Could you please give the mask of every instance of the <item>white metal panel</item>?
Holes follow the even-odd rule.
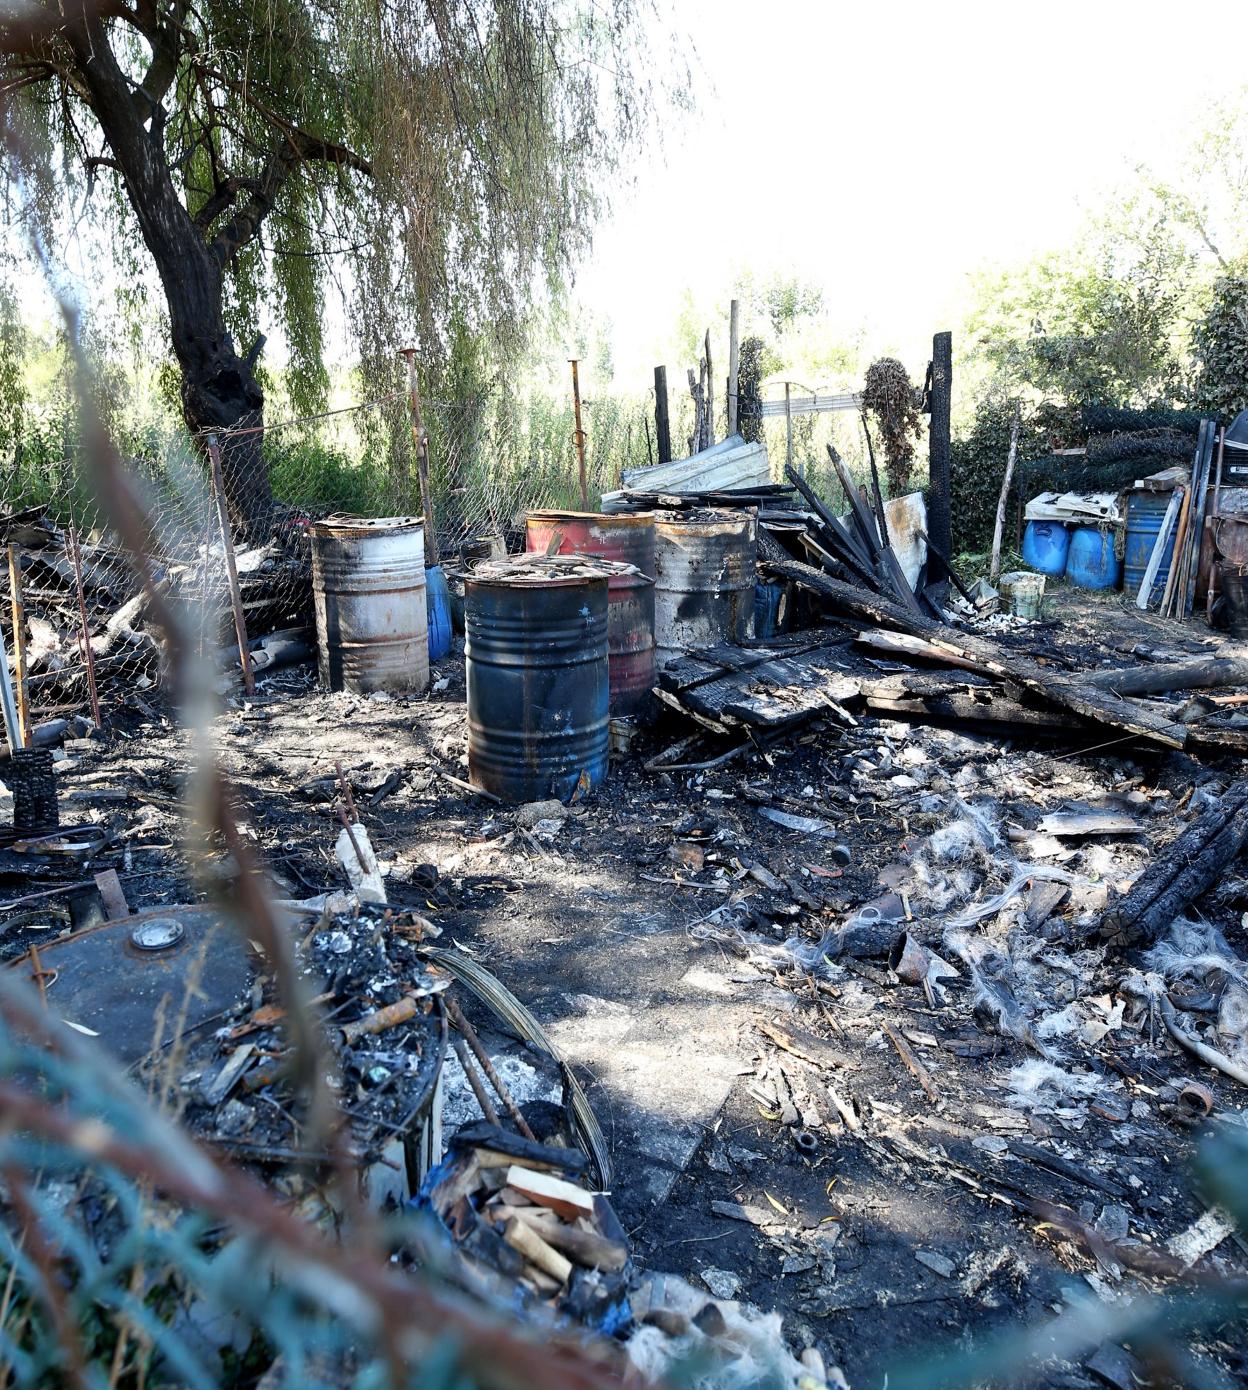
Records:
[[[855,393],[827,394],[792,395],[787,404],[789,413],[794,416],[815,413],[856,410],[861,409],[862,397]],[[763,417],[784,417],[786,413],[786,400],[781,399],[762,402],[761,413]]]

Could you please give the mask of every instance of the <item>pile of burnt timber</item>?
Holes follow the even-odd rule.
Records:
[[[589,1163],[580,1150],[537,1143],[485,1121],[461,1127],[450,1141],[450,1154],[431,1176],[421,1199],[447,1229],[473,1281],[491,1286],[496,1280],[517,1281],[526,1304],[548,1299],[559,1314],[596,1327],[628,1320],[628,1294],[633,1272],[627,1238],[607,1197],[585,1185]]]
[[[49,715],[89,712],[98,725],[101,703],[120,703],[160,682],[163,634],[148,619],[148,602],[123,552],[107,536],[87,538],[60,524],[41,506],[0,514],[0,543],[7,549],[0,585],[5,620],[18,614],[17,626],[5,621],[4,649],[12,656],[14,694],[19,711],[28,712],[24,742],[47,742],[46,731],[58,724]],[[312,658],[306,631],[311,595],[309,561],[299,546],[276,541],[236,553],[232,576],[242,634],[255,649],[249,660],[254,671]],[[223,568],[221,547],[200,544],[183,556],[169,558],[156,569],[156,582],[163,592],[203,616],[199,630],[225,663],[238,660],[237,637],[230,604],[221,593]]]
[[[828,715],[844,725],[856,722],[845,705],[859,700],[859,682],[836,668],[834,651],[849,640],[839,630],[814,630],[789,642],[775,641],[752,648],[725,646],[701,651],[669,664],[659,676],[658,700],[691,716],[701,727],[718,734],[781,735],[817,715]]]
[[[1145,869],[1126,895],[1113,904],[1100,918],[1096,933],[1100,940],[1114,947],[1146,948],[1155,944],[1190,904],[1200,898],[1232,863],[1248,839],[1248,781],[1238,781],[1231,786]]]
[[[798,539],[813,565],[830,577],[861,587],[867,592],[891,602],[920,618],[928,616],[940,624],[946,620],[934,597],[923,591],[921,598],[914,593],[890,543],[886,513],[877,473],[872,459],[873,507],[868,505],[836,450],[829,444],[828,453],[851,509],[846,522],[836,518],[791,466],[785,471],[812,511]],[[774,554],[766,545],[763,552]]]
[[[5,643],[11,656],[17,708],[45,715],[92,709],[94,692],[114,684],[151,685],[159,665],[156,641],[141,629],[138,588],[121,553],[105,541],[88,541],[58,526],[42,508],[34,507],[0,516],[0,539],[7,551],[3,572],[4,617],[16,616],[16,625],[6,622]]]
[[[851,504],[850,518],[838,520],[794,472],[789,478],[810,507],[796,541],[815,564],[794,557],[792,535],[781,537],[760,517],[759,572],[795,585],[812,597],[814,619],[829,625],[748,647],[694,653],[660,674],[657,696],[709,732],[723,736],[745,733],[757,743],[787,732],[812,717],[827,716],[842,724],[863,712],[1062,739],[1076,743],[1135,742],[1214,756],[1248,752],[1248,721],[1236,715],[1241,696],[1209,694],[1183,702],[1156,698],[1187,690],[1210,690],[1248,684],[1248,660],[1222,655],[1080,673],[1050,650],[1018,650],[995,637],[957,625],[930,587],[912,591],[886,539],[887,531],[833,453]],[[864,674],[864,651],[873,670]]]

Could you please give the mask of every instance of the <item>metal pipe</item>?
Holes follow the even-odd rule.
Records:
[[[1214,586],[1217,573],[1218,555],[1217,539],[1219,534],[1217,522],[1220,518],[1220,495],[1222,483],[1225,442],[1225,426],[1219,432],[1213,512],[1214,521],[1213,536],[1210,558],[1206,605],[1206,621],[1212,627],[1212,610],[1214,598]]]
[[[11,754],[23,747],[19,721],[10,676],[7,653],[2,630],[0,630],[0,711],[2,711],[5,732]]]
[[[456,1002],[448,996],[445,1001],[448,1014],[452,1022],[467,1043],[520,1133],[531,1142],[538,1142],[535,1136],[498,1073],[471,1025]]]
[[[453,1044],[455,1052],[484,1117],[490,1125],[501,1128],[500,1118],[496,1109],[492,1103],[470,1055],[464,1039],[460,1038]]]
[[[582,510],[588,510],[588,498],[585,453],[585,433],[582,427],[581,400],[579,388],[578,359],[569,359],[572,369],[572,376],[575,428],[574,437],[578,455],[579,480]]]
[[[22,749],[30,746],[30,716],[27,687],[25,641],[25,620],[19,548],[11,542],[7,548],[9,575],[13,641],[14,675],[18,735]]]
[[[791,469],[793,464],[792,413],[791,382],[785,380],[785,391],[784,410],[786,438],[786,468]],[[804,478],[805,469],[804,462],[798,474]]]
[[[730,302],[729,347],[729,369],[727,383],[727,430],[729,438],[737,433],[739,426],[739,404],[738,400],[739,382],[739,300],[734,298]]]

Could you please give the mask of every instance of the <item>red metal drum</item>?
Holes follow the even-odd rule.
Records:
[[[609,655],[610,708],[612,717],[639,717],[649,713],[655,676],[654,516],[650,513],[624,514],[601,514],[566,511],[531,511],[526,518],[526,547],[528,551],[546,551],[557,532],[561,535],[557,553],[598,555],[626,567],[612,574],[609,581],[608,633]]]

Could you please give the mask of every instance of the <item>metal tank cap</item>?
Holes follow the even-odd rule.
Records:
[[[138,949],[151,952],[165,950],[179,943],[185,935],[185,926],[175,917],[155,917],[140,923],[133,928],[130,937],[131,943]]]

